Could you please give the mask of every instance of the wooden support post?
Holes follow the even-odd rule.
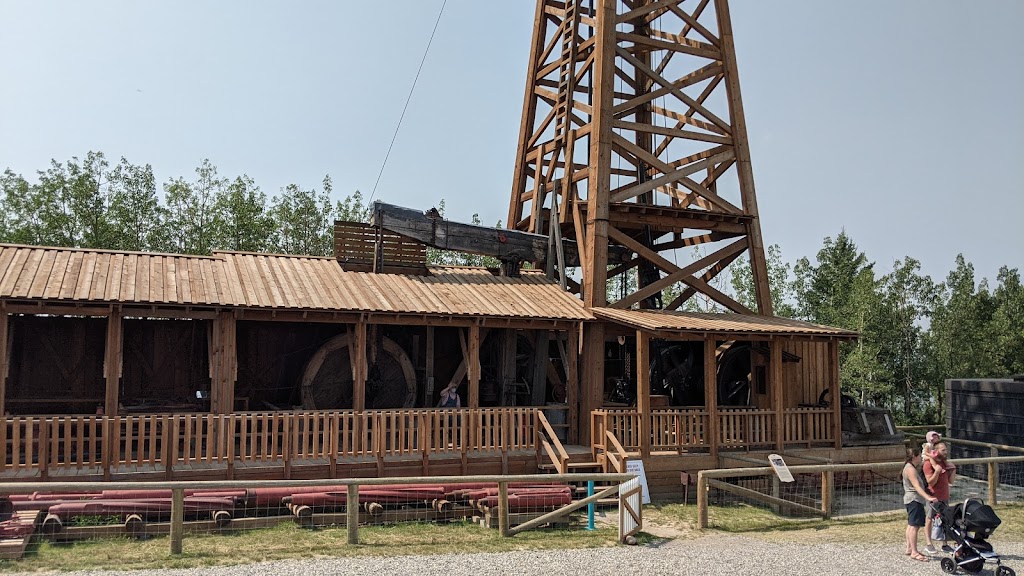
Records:
[[[599,442],[603,443],[603,439],[591,437],[591,413],[602,405],[604,389],[604,369],[605,325],[600,322],[592,322],[583,324],[583,367],[581,383],[580,404],[580,418],[579,439],[588,439],[588,443]]]
[[[708,414],[708,425],[704,431],[712,458],[717,459],[718,454],[719,436],[718,432],[719,422],[717,402],[717,377],[716,354],[717,348],[716,341],[713,335],[707,334],[704,340],[704,374],[705,408]]]
[[[566,401],[568,408],[567,420],[568,428],[568,443],[574,445],[579,443],[579,386],[578,363],[579,327],[575,326],[567,330],[567,361],[568,371],[566,385]]]
[[[508,489],[508,482],[498,481],[498,519],[500,535],[504,537],[509,536],[509,512]]]
[[[228,414],[234,411],[234,391],[237,369],[236,322],[232,312],[219,312],[214,320],[211,356],[211,370],[212,374],[210,399],[211,399],[210,411],[215,414]]]
[[[353,382],[352,409],[357,412],[365,410],[365,399],[366,381],[368,372],[367,359],[367,325],[365,321],[359,320],[354,327],[355,336],[352,348],[353,353],[351,358],[353,370]]]
[[[105,389],[104,414],[109,417],[117,416],[119,405],[119,386],[122,370],[122,328],[123,324],[120,309],[113,309],[108,317],[105,347],[104,366]]]
[[[0,303],[0,416],[6,415],[6,384],[9,364],[8,351],[8,316],[4,302]]]
[[[641,458],[646,458],[650,456],[651,435],[651,422],[650,375],[649,371],[650,357],[650,335],[641,329],[636,331],[636,358],[637,406],[639,414],[639,445]]]
[[[424,407],[431,407],[435,405],[436,401],[434,397],[435,379],[434,373],[435,355],[435,331],[433,326],[426,326],[425,377],[425,394]]]
[[[769,366],[773,408],[775,414],[774,418],[775,428],[775,437],[776,450],[781,453],[784,447],[784,393],[782,347],[782,341],[777,338],[772,338],[769,344],[770,348],[770,362]]]
[[[549,355],[549,345],[550,337],[548,329],[543,329],[535,332],[534,365],[534,372],[532,376],[532,405],[537,406],[544,406],[547,395],[547,369],[550,362]]]
[[[515,386],[516,368],[517,330],[510,328],[501,331],[501,358],[499,368],[498,383],[500,387],[499,394],[499,406],[515,405],[514,386]]]
[[[175,487],[172,491],[172,500],[170,534],[170,552],[173,556],[181,554],[183,549],[182,542],[183,538],[184,506],[184,489]]]
[[[837,451],[842,449],[842,417],[841,396],[842,392],[840,384],[839,345],[838,340],[832,339],[828,343],[828,353],[829,385],[832,389],[830,394],[833,412],[832,433],[834,437],[834,447]]]
[[[469,331],[468,354],[468,376],[469,380],[468,401],[468,407],[472,409],[479,408],[480,378],[480,326],[475,323],[470,326]]]
[[[989,506],[996,506],[998,502],[998,494],[997,496],[999,481],[999,466],[997,462],[990,462],[988,465],[988,495],[987,502]],[[998,456],[998,448],[994,447],[990,447],[990,456],[994,458]]]
[[[821,485],[822,489],[821,502],[822,512],[825,519],[831,519],[834,496],[834,471],[829,470],[821,473]]]
[[[703,471],[699,471],[697,482],[697,495],[696,502],[698,514],[698,528],[705,529],[708,527],[708,491],[709,489],[708,480],[705,476]]]
[[[354,545],[358,544],[359,501],[358,485],[350,483],[347,487],[346,512],[347,544]]]

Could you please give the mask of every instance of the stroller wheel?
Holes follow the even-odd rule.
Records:
[[[996,572],[996,576],[1015,576],[1015,571],[1010,568],[1006,566],[999,566]]]
[[[957,568],[956,564],[952,558],[946,557],[941,559],[940,566],[944,572],[949,574],[953,574],[957,572]],[[1003,574],[999,574],[996,576],[1004,576]],[[1010,575],[1004,575],[1007,576],[1012,576]]]

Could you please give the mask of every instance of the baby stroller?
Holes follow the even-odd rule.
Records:
[[[937,502],[933,505],[936,515],[934,522],[939,522],[946,538],[955,544],[949,557],[942,558],[940,565],[944,572],[954,575],[960,571],[973,574],[980,572],[986,562],[994,562],[996,566],[995,576],[1016,576],[1011,568],[1001,565],[1000,555],[996,554],[987,539],[1002,522],[990,506],[977,499],[969,498],[962,503],[950,507]]]

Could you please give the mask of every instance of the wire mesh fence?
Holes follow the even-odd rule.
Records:
[[[51,542],[110,538],[149,539],[167,536],[171,553],[181,552],[186,536],[236,535],[286,524],[302,528],[343,531],[349,544],[359,543],[358,527],[418,524],[444,525],[448,524],[473,525],[511,535],[524,530],[547,528],[571,530],[586,528],[587,503],[622,501],[618,496],[620,484],[635,477],[631,474],[571,474],[561,475],[489,476],[413,478],[377,478],[307,481],[259,481],[91,483],[10,483],[0,485],[0,557],[15,557],[33,535]],[[598,485],[588,493],[587,482]],[[436,536],[425,535],[428,544]]]
[[[729,529],[730,523],[737,521],[735,511],[741,508],[759,510],[765,513],[758,518],[759,524],[787,523],[800,518],[846,517],[870,514],[904,512],[902,476],[903,462],[869,464],[798,466],[789,467],[795,481],[782,482],[771,468],[722,469],[701,472],[707,488],[698,487],[698,520],[701,525]],[[957,474],[950,487],[950,502],[955,503],[971,497],[990,503],[1024,504],[1024,454],[1011,450],[995,452],[985,448],[985,457],[957,459]],[[711,510],[701,509],[701,496]]]

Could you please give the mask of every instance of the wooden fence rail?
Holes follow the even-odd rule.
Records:
[[[788,466],[789,470],[793,475],[804,474],[821,474],[820,484],[821,490],[820,509],[816,509],[797,503],[740,486],[723,482],[724,478],[757,477],[775,477],[775,471],[772,467],[728,468],[698,471],[697,483],[697,523],[699,528],[708,528],[709,491],[711,487],[732,493],[776,507],[795,509],[829,518],[832,513],[835,472],[846,472],[870,471],[881,474],[898,474],[906,464],[902,462],[877,462],[873,463],[808,465]],[[995,506],[998,501],[998,467],[1000,463],[1017,463],[1024,462],[1024,456],[957,459],[957,466],[976,465],[988,465],[988,487],[987,500],[989,505]]]
[[[103,482],[20,482],[4,483],[3,488],[5,494],[26,494],[39,491],[68,493],[113,490],[170,489],[172,493],[172,502],[169,549],[172,556],[183,553],[184,523],[184,492],[188,489],[204,491],[283,487],[295,488],[325,486],[325,480],[247,480],[238,481]],[[476,475],[459,477],[459,482],[472,483],[496,483],[503,498],[498,504],[500,533],[504,536],[511,536],[563,516],[591,502],[619,491],[620,510],[625,509],[622,492],[617,485],[638,477],[633,473],[574,473],[545,475],[543,480],[552,482],[583,483],[590,481],[614,484],[601,492],[582,500],[577,500],[559,509],[514,528],[510,527],[507,485],[512,482],[536,482],[537,475]],[[452,482],[452,477],[437,477],[348,478],[329,480],[329,486],[347,486],[347,501],[354,504],[346,507],[348,544],[358,544],[359,486],[407,485],[411,484],[434,485]]]

